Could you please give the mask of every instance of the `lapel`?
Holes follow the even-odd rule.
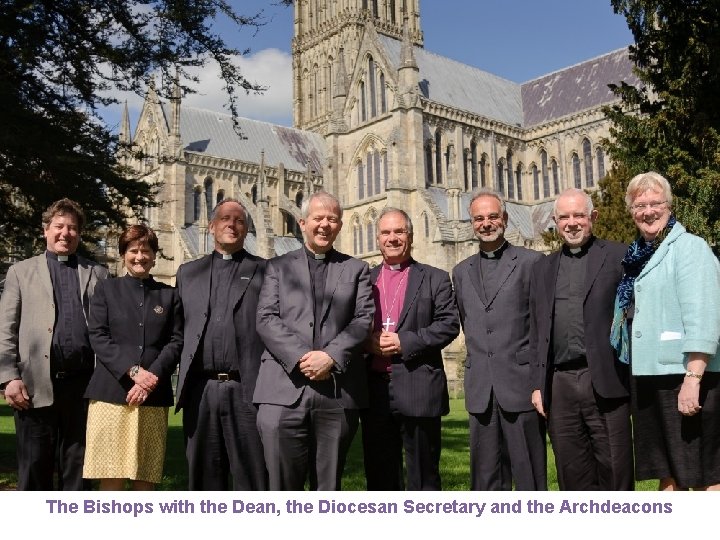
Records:
[[[478,297],[486,307],[488,304],[485,294],[484,288],[480,280],[480,254],[478,253],[470,259],[469,277],[472,284],[476,291]]]
[[[486,305],[491,305],[494,300],[506,281],[514,270],[517,264],[517,254],[513,246],[509,245],[503,254],[498,269],[498,277],[495,290],[486,290],[487,301]]]
[[[550,314],[554,313],[554,304],[556,289],[558,272],[562,254],[561,249],[549,255],[550,259],[548,266],[548,270],[546,276],[540,276],[541,279],[538,282],[539,286],[543,288],[547,303],[550,308]]]
[[[337,285],[344,270],[346,265],[342,264],[338,258],[337,251],[333,250],[330,253],[329,258],[326,279],[322,312],[322,319],[324,319],[328,310]],[[308,272],[308,280],[309,278],[309,270]]]
[[[210,290],[212,275],[212,261],[213,255],[211,254],[201,259],[200,267],[197,273],[188,285],[192,288],[193,291],[196,291],[194,295],[202,301],[206,309],[207,314],[210,302]]]
[[[90,280],[92,272],[92,268],[84,258],[78,257],[79,290],[80,294],[81,304],[85,295],[85,291],[87,290]]]
[[[411,258],[411,263],[408,269],[409,275],[402,309],[395,332],[399,331],[409,312],[410,308],[414,303],[424,278],[425,273],[423,268],[413,260]]]
[[[258,265],[256,261],[250,259],[248,254],[246,253],[240,265],[236,270],[231,290],[230,304],[234,307],[241,301],[248,287],[254,276]]]
[[[595,238],[587,253],[588,260],[587,263],[585,281],[585,287],[583,301],[584,302],[588,295],[591,289],[593,284],[604,264],[607,254],[604,248],[605,246],[596,238]]]
[[[290,266],[289,271],[297,271],[300,284],[300,293],[304,295],[305,299],[303,304],[313,315],[314,300],[312,290],[312,286],[307,255],[303,246],[293,254],[294,259]],[[326,288],[329,281],[329,267],[328,269]]]
[[[36,270],[38,274],[39,279],[47,294],[50,299],[54,302],[54,293],[50,274],[46,257],[44,253],[36,257]]]

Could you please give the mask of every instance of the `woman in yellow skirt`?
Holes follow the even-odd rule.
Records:
[[[164,461],[169,408],[173,403],[171,376],[178,362],[182,345],[182,310],[177,292],[173,287],[155,281],[150,274],[158,249],[158,239],[152,229],[143,225],[131,225],[119,238],[119,249],[127,273],[124,277],[99,281],[91,302],[88,321],[91,343],[97,358],[96,367],[85,395],[90,401],[83,477],[100,480],[100,490],[122,490],[126,479],[133,481],[133,490],[150,490],[161,481]]]

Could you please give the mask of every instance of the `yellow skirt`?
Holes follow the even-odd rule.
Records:
[[[92,400],[89,405],[83,478],[95,479],[122,478],[157,483],[161,482],[165,455],[168,420],[168,407],[128,406]]]

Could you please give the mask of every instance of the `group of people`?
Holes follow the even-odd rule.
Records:
[[[118,241],[127,275],[109,280],[105,269],[76,254],[84,221],[83,209],[67,198],[54,203],[42,216],[47,251],[10,267],[0,303],[0,388],[14,411],[18,452],[18,489],[52,489],[54,472],[60,489],[88,489],[88,479],[100,479],[100,489],[120,489],[130,479],[135,489],[152,489],[162,478],[169,407],[174,404],[171,377],[179,364],[175,408],[182,411],[189,488],[193,490],[339,490],[347,452],[360,425],[368,490],[440,490],[441,417],[450,411],[442,351],[463,329],[467,354],[464,366],[465,402],[469,415],[471,489],[479,490],[547,490],[546,429],[553,446],[560,490],[632,490],[636,479],[660,479],[660,489],[717,488],[720,484],[720,388],[720,266],[705,241],[689,233],[673,218],[671,188],[663,176],[648,172],[631,180],[625,201],[640,233],[630,247],[594,237],[592,230],[598,214],[586,192],[570,188],[555,200],[554,218],[563,246],[548,257],[505,240],[508,217],[502,196],[484,188],[473,194],[468,212],[481,249],[447,273],[412,258],[413,223],[404,209],[386,207],[377,219],[376,238],[383,261],[374,268],[333,248],[342,227],[342,208],[335,196],[317,191],[301,207],[302,248],[267,261],[250,254],[243,248],[248,229],[248,211],[235,199],[220,200],[209,219],[214,252],[179,267],[175,289],[150,276],[158,250],[158,236],[145,225],[129,225]]]

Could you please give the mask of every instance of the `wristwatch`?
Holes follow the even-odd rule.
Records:
[[[132,378],[136,376],[139,372],[140,368],[140,365],[133,365],[130,369],[128,373],[128,375]]]

